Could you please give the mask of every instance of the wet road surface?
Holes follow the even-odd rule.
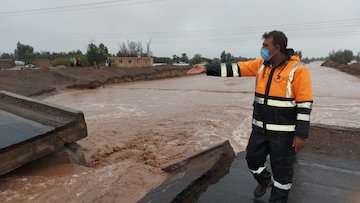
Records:
[[[289,203],[317,203],[321,202],[332,203],[360,203],[360,162],[337,159],[330,157],[309,154],[305,154],[299,157],[295,169],[294,185],[289,197]],[[233,163],[229,174],[216,184],[209,187],[207,191],[200,197],[198,203],[216,203],[220,202],[229,203],[237,202],[248,203],[266,203],[270,196],[270,189],[264,197],[257,199],[252,196],[256,183],[249,171],[245,159],[245,153],[241,153]]]

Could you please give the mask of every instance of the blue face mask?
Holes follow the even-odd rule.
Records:
[[[261,56],[264,60],[265,61],[270,61],[270,60],[272,57],[269,50],[267,48],[263,47],[262,49],[261,47]]]

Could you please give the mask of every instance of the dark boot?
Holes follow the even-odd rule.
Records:
[[[288,199],[289,190],[284,190],[274,187],[272,187],[270,201],[269,199],[269,203],[287,203]]]
[[[263,196],[266,192],[269,187],[271,187],[272,183],[271,177],[271,173],[269,172],[265,169],[259,174],[253,174],[254,178],[257,180],[258,184],[254,191],[254,194],[255,198],[258,198]]]
[[[267,191],[267,189],[271,187],[272,186],[272,182],[268,183],[270,184],[264,185],[258,184],[254,191],[254,196],[255,198],[259,198],[263,196],[264,196]]]

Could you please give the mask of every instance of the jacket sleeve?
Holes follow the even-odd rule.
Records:
[[[240,69],[241,76],[246,76],[255,77],[257,75],[258,71],[261,66],[263,62],[263,60],[259,58],[257,59],[248,61],[240,62],[238,64],[240,68]]]
[[[253,60],[235,63],[230,63],[212,64],[208,64],[206,65],[207,73],[208,76],[227,77],[233,77],[252,76],[256,76],[257,72],[260,67],[262,63],[262,59],[255,59],[257,60]]]
[[[295,100],[297,104],[297,111],[296,132],[296,136],[303,138],[308,138],[309,134],[310,126],[310,114],[312,110],[313,98],[311,75],[309,69],[305,66],[301,66],[295,73],[293,83],[293,91]]]

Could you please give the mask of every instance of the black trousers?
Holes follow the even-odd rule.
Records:
[[[258,182],[260,184],[265,186],[271,184],[271,174],[266,170],[265,165],[267,155],[270,155],[271,167],[274,181],[269,202],[287,202],[289,191],[292,183],[293,173],[293,167],[296,157],[295,149],[292,146],[294,134],[281,134],[271,133],[271,135],[265,133],[265,131],[253,129],[249,141],[247,148],[246,158],[248,166],[254,177]]]

